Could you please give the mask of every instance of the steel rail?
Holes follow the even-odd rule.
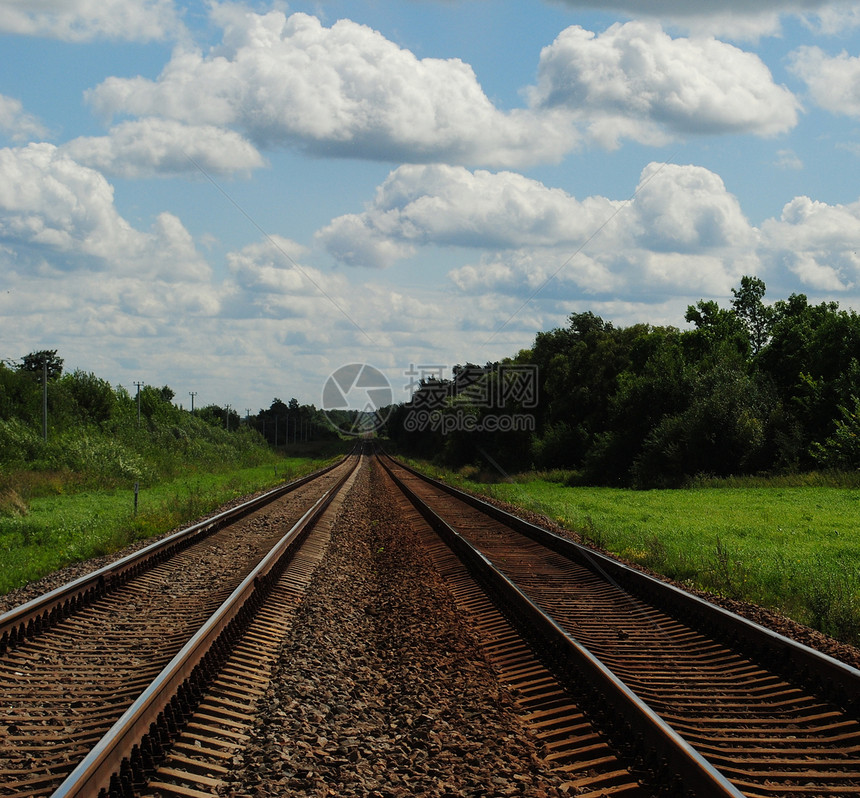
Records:
[[[672,788],[684,790],[697,798],[743,798],[743,794],[670,727],[598,659],[546,614],[507,577],[496,569],[491,562],[411,490],[380,457],[380,463],[400,489],[430,525],[465,563],[489,593],[496,596],[526,637],[531,639],[540,651],[548,655],[550,669],[575,693],[581,690],[581,682],[584,678],[605,700],[623,721],[628,730],[626,744],[633,743],[638,749],[637,754],[650,760],[650,765],[662,778],[672,781]]]
[[[0,654],[20,640],[28,638],[48,628],[98,597],[106,594],[157,563],[166,559],[195,542],[284,495],[330,472],[344,463],[348,456],[331,465],[291,482],[273,489],[257,497],[172,534],[165,538],[70,582],[0,615]]]
[[[788,674],[814,688],[824,697],[853,714],[860,714],[860,670],[670,584],[662,581],[600,553],[527,521],[479,498],[431,477],[385,454],[401,468],[543,545],[617,584],[624,589],[645,599],[673,617],[694,619],[694,624],[712,634],[718,633],[726,642],[743,643],[748,654],[752,645],[752,655],[769,668]]]
[[[219,665],[227,658],[229,650],[239,637],[247,619],[259,608],[283,567],[357,467],[361,457],[356,454],[353,466],[343,477],[312,505],[176,655],[54,792],[51,798],[86,798],[129,795],[134,786],[143,787],[147,773],[154,769],[156,759],[196,704],[205,685],[211,681]]]

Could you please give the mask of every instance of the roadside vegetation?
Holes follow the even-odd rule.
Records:
[[[744,486],[741,480],[718,481],[710,480],[682,489],[657,489],[648,491],[567,485],[571,473],[561,470],[523,474],[503,479],[486,469],[467,467],[452,471],[414,460],[416,467],[461,488],[531,510],[580,535],[585,542],[696,589],[774,609],[795,620],[848,643],[860,644],[860,535],[857,528],[860,506],[857,475],[810,473],[801,478],[756,479]]]
[[[29,354],[17,365],[0,364],[0,552],[0,594],[68,564],[111,552],[200,518],[228,502],[315,470],[349,449],[351,442],[339,440],[315,407],[274,401],[271,408],[243,419],[228,409],[212,405],[190,412],[174,404],[170,387],[141,386],[139,397],[81,370],[63,374],[63,362],[54,350]],[[43,414],[43,400],[47,394],[47,415]]]
[[[685,313],[690,329],[642,324],[619,328],[588,311],[572,314],[566,327],[538,333],[533,346],[497,363],[455,366],[452,379],[421,381],[410,402],[391,408],[386,433],[400,449],[453,468],[471,464],[507,472],[561,468],[573,471],[578,484],[641,488],[681,487],[698,478],[799,473],[814,470],[857,470],[860,460],[860,315],[833,302],[812,305],[802,293],[766,305],[764,282],[744,276],[729,309],[703,299]],[[533,369],[534,391],[522,390],[529,375],[516,369]]]
[[[802,294],[765,304],[765,284],[756,277],[743,277],[728,308],[706,299],[686,309],[688,329],[642,324],[619,328],[589,312],[571,314],[566,327],[537,333],[533,346],[499,362],[456,366],[450,379],[423,379],[409,402],[390,409],[386,432],[397,453],[419,458],[466,487],[537,511],[619,555],[690,585],[770,607],[845,641],[860,642],[860,315],[833,302],[813,304]],[[536,392],[522,390],[530,367]]]

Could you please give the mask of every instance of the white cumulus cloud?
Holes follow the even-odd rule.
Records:
[[[223,43],[207,54],[186,49],[177,51],[156,81],[110,77],[86,95],[94,108],[103,115],[125,114],[166,117],[192,125],[233,126],[261,146],[297,146],[315,154],[395,161],[513,165],[558,160],[575,143],[576,133],[566,114],[520,109],[501,113],[485,95],[471,67],[458,59],[420,59],[367,26],[345,19],[325,28],[317,18],[300,13],[287,16],[278,10],[259,15],[235,6],[215,6],[213,16],[224,28]]]
[[[177,121],[158,118],[146,118],[121,123],[110,130],[107,136],[77,138],[64,145],[62,149],[77,162],[108,174],[128,178],[180,174],[199,170],[216,174],[247,173],[264,165],[263,158],[253,145],[236,132],[210,125],[187,125]]]
[[[752,133],[764,137],[784,132],[796,125],[799,103],[789,90],[775,84],[772,75],[758,56],[710,37],[673,39],[656,23],[632,22],[613,25],[599,35],[575,25],[565,30],[541,54],[538,84],[531,90],[531,102],[535,108],[566,109],[591,126],[592,134],[608,146],[615,146],[622,136],[651,144],[686,134]]]
[[[845,205],[832,205],[801,196],[786,204],[779,219],[769,219],[762,224],[765,254],[775,268],[789,269],[809,288],[818,291],[843,291],[856,287],[860,280],[860,201]]]
[[[115,210],[113,188],[100,173],[82,166],[64,155],[52,144],[42,143],[0,150],[0,237],[21,245],[40,247],[62,254],[109,258],[118,253],[126,254],[138,250],[143,244],[143,236],[128,225]]]
[[[652,163],[643,170],[632,207],[637,224],[636,243],[654,252],[690,253],[696,251],[706,252],[744,250],[754,245],[754,235],[736,197],[728,192],[721,178],[703,167]]]
[[[844,52],[834,57],[827,56],[819,47],[807,46],[797,49],[792,55],[790,67],[793,73],[806,82],[810,94],[816,103],[823,108],[834,113],[860,117],[860,57],[851,56]]]
[[[676,16],[706,16],[715,13],[715,4],[710,0],[609,0],[599,3],[594,0],[561,0],[567,5],[575,7],[593,7],[597,6],[635,13]],[[832,4],[832,0],[758,0],[754,5],[747,0],[724,0],[718,5],[721,11],[744,15],[753,15],[764,10],[788,13],[818,9]]]
[[[583,292],[639,299],[657,292],[681,297],[690,293],[725,294],[742,273],[756,273],[757,258],[750,254],[757,244],[757,231],[749,225],[736,198],[728,192],[719,176],[702,167],[652,163],[643,170],[635,195],[629,202],[621,203],[598,197],[587,198],[582,205],[602,208],[603,216],[592,217],[578,246],[547,241],[541,248],[518,248],[483,256],[480,262],[451,271],[450,277],[460,289],[471,292],[492,291],[529,297],[539,290],[542,297],[569,297]]]
[[[49,133],[36,117],[24,111],[22,103],[17,99],[0,94],[0,132],[8,136],[12,141],[21,142],[34,138],[45,138]]]
[[[734,198],[717,175],[701,167],[653,163],[644,170],[634,198],[630,203],[597,196],[579,199],[513,172],[498,173],[447,166],[403,166],[391,173],[364,213],[338,217],[317,233],[317,239],[333,256],[348,265],[384,267],[415,252],[421,246],[471,247],[486,250],[479,264],[468,265],[454,274],[455,283],[466,290],[478,290],[484,277],[508,290],[530,291],[561,270],[560,281],[571,279],[590,290],[605,291],[621,284],[622,276],[640,285],[642,269],[670,287],[675,276],[687,282],[695,270],[687,268],[702,254],[704,267],[712,271],[716,260],[729,265],[721,276],[733,279],[736,263],[744,262],[757,237]],[[560,269],[575,254],[574,264]]]
[[[814,14],[805,15],[804,18],[808,26],[813,30],[826,35],[842,35],[846,30],[851,30],[860,26],[860,7],[850,0],[842,0],[824,6]]]
[[[73,271],[81,270],[147,274],[171,282],[208,278],[210,268],[199,255],[189,234],[177,218],[169,213],[161,213],[149,233],[136,230],[117,212],[113,188],[101,173],[78,163],[52,144],[39,143],[20,148],[0,148],[0,242],[17,254],[9,264],[10,268],[31,269],[33,264],[50,262],[54,269]]]
[[[832,0],[758,0],[754,3],[747,0],[728,0],[718,3],[707,0],[609,0],[603,3],[592,0],[562,0],[565,4],[574,8],[597,8],[615,11],[637,18],[649,17],[663,21],[667,20],[695,32],[729,36],[738,39],[756,39],[764,35],[778,35],[781,30],[782,18],[791,15],[816,22],[821,17],[820,25],[833,22],[836,15],[844,19],[844,14],[838,12],[845,3]]]
[[[438,165],[406,165],[394,170],[379,188],[372,204],[362,213],[339,217],[317,233],[317,239],[333,255],[349,265],[384,267],[412,253],[415,246],[430,244],[452,246],[507,248],[522,246],[544,246],[551,243],[572,245],[612,212],[612,203],[602,198],[580,202],[560,189],[549,189],[540,183],[513,172],[470,171],[462,167]]]
[[[846,292],[860,285],[860,204],[830,205],[799,196],[786,205],[779,219],[768,219],[758,228],[750,224],[737,197],[728,190],[720,176],[701,166],[651,163],[643,170],[637,187],[629,201],[593,196],[581,199],[511,172],[469,171],[462,167],[409,165],[392,172],[363,212],[339,217],[317,232],[317,242],[344,264],[386,268],[426,247],[474,248],[476,259],[448,272],[453,285],[467,296],[511,296],[523,301],[538,294],[543,301],[565,300],[586,295],[633,302],[658,301],[659,297],[728,296],[743,274],[758,274],[779,290],[800,283],[810,290]]]
[[[0,31],[14,34],[47,37],[76,42],[88,41],[98,38],[137,41],[163,40],[177,35],[181,27],[173,0],[1,0],[0,5]]]

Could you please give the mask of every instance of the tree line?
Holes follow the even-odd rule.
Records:
[[[184,409],[181,404],[174,404],[175,392],[168,384],[158,388],[141,382],[133,393],[123,386],[116,386],[90,372],[79,369],[64,374],[64,361],[55,350],[41,350],[23,356],[19,362],[0,362],[0,421],[16,420],[34,428],[41,424],[46,379],[49,426],[54,433],[62,433],[76,426],[90,424],[105,424],[120,417],[134,417],[139,409],[139,418],[145,422],[161,419],[177,419]],[[335,436],[323,412],[312,405],[301,405],[294,397],[287,403],[276,397],[269,407],[255,413],[242,415],[230,406],[213,403],[198,407],[193,411],[195,416],[212,426],[235,431],[245,424],[257,430],[274,446],[308,439],[311,429],[318,436]]]
[[[136,382],[132,391],[80,369],[65,373],[63,360],[55,350],[42,350],[23,356],[20,360],[0,362],[0,476],[20,469],[40,471],[70,471],[88,475],[102,484],[175,475],[190,467],[204,467],[239,461],[253,464],[273,447],[338,436],[321,410],[293,399],[286,403],[276,398],[268,408],[242,415],[228,405],[207,404],[190,411],[175,403],[175,391],[167,385],[159,387]]]
[[[423,380],[410,402],[390,409],[385,432],[403,451],[437,458],[449,466],[490,462],[502,470],[571,469],[582,483],[642,487],[678,486],[698,475],[722,476],[827,469],[858,469],[860,462],[860,319],[853,310],[841,310],[836,302],[810,303],[803,293],[766,305],[764,281],[746,275],[735,290],[729,308],[706,299],[688,307],[685,317],[690,329],[646,324],[618,327],[589,311],[571,314],[566,327],[537,333],[533,346],[495,364],[459,366],[451,380]],[[503,379],[506,369],[528,365],[534,369],[538,399],[529,403],[510,391],[500,403],[474,402],[476,373],[488,385]],[[420,410],[435,412],[434,421],[456,414],[477,423],[414,424]],[[529,429],[499,423],[498,415],[532,417]],[[492,415],[493,425],[479,423]],[[463,375],[471,375],[464,391]]]

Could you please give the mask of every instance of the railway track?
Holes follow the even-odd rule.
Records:
[[[0,617],[0,796],[49,796],[144,694],[154,692],[153,684],[181,651],[200,636],[200,630],[248,581],[250,572],[259,583],[266,580],[257,572],[289,531],[297,538],[312,527],[308,509],[330,501],[360,460],[356,453],[339,464],[288,485],[181,532]],[[150,722],[154,723],[170,699],[164,697]],[[178,718],[168,718],[165,741]],[[191,670],[183,665],[181,684]],[[302,568],[301,556],[293,568]]]
[[[860,792],[860,741],[858,672],[474,499],[415,473],[386,457],[377,458],[398,486],[397,507],[418,535],[463,615],[482,640],[486,657],[514,698],[524,725],[542,747],[545,766],[567,794],[583,796],[840,796]],[[200,525],[156,555],[155,565],[121,561],[88,580],[0,617],[0,696],[0,796],[200,798],[235,783],[232,770],[259,724],[258,702],[266,691],[278,647],[328,542],[332,515],[358,471],[351,469],[364,455],[272,498],[267,509],[246,507],[230,529]],[[184,579],[206,561],[222,574],[188,582]]]
[[[490,649],[534,711],[528,718],[560,764],[574,774],[570,785],[599,794],[662,792],[669,788],[692,795],[743,795],[752,798],[860,795],[860,672],[488,505],[418,474],[389,459],[380,458],[425,520],[469,565],[469,569],[504,608],[505,624],[494,607],[476,620],[502,636]],[[601,752],[583,765],[578,750],[583,739],[592,740]],[[486,600],[470,593],[463,604],[474,606]],[[469,582],[461,573],[453,582]]]

